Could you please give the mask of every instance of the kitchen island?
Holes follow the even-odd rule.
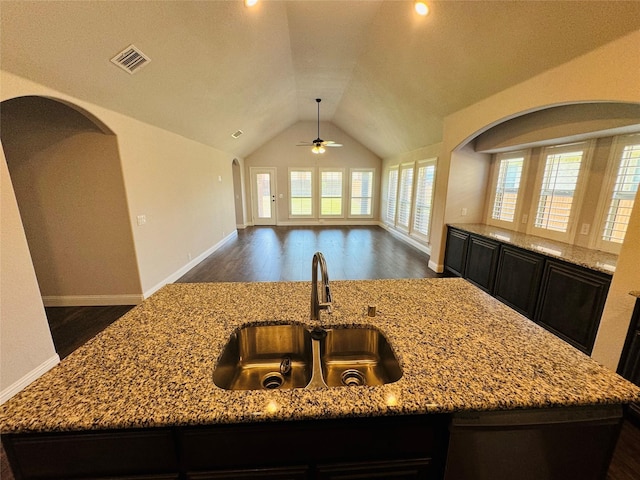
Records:
[[[30,452],[52,451],[52,440],[70,438],[74,441],[59,450],[72,457],[83,448],[77,446],[78,439],[104,434],[117,439],[119,434],[135,433],[139,445],[151,445],[150,462],[164,458],[167,471],[146,472],[140,464],[123,473],[123,479],[153,472],[153,478],[239,478],[190,473],[183,460],[190,457],[187,446],[209,441],[200,436],[219,430],[230,440],[234,428],[263,426],[284,431],[289,425],[299,433],[316,425],[350,425],[354,430],[392,432],[394,428],[425,428],[425,444],[430,446],[436,467],[428,474],[436,478],[442,473],[447,437],[446,427],[451,415],[460,412],[521,410],[623,405],[640,401],[640,389],[461,278],[332,282],[333,313],[314,323],[309,320],[310,282],[170,284],[142,303],[1,407],[0,426],[12,465],[27,478],[45,478],[56,475],[26,466]],[[400,363],[403,374],[399,381],[381,386],[338,387],[321,389],[257,390],[233,391],[218,388],[211,379],[218,358],[233,332],[242,325],[268,322],[332,326],[373,325],[386,335]],[[287,454],[294,445],[279,445],[284,455],[270,463],[285,466],[301,463]],[[369,305],[376,305],[376,317],[366,316]],[[313,450],[316,441],[310,438],[305,450]],[[97,442],[99,450],[110,451],[103,443]],[[250,467],[252,452],[244,452]],[[410,461],[399,452],[393,456]],[[79,470],[78,477],[91,476]]]

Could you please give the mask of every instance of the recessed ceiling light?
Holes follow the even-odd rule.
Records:
[[[230,135],[236,139],[241,136],[244,132],[242,130],[238,130]]]
[[[244,3],[246,7],[252,7],[256,5],[258,1],[259,0],[244,0]]]
[[[414,6],[415,9],[418,14],[422,16],[426,16],[429,12],[429,8],[425,2],[421,1],[415,1]]]

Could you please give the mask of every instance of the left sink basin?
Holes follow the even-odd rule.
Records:
[[[305,387],[311,379],[313,358],[310,332],[303,325],[288,324],[286,325],[263,325],[242,327],[232,334],[218,362],[213,374],[213,382],[220,388],[231,390],[284,389]]]

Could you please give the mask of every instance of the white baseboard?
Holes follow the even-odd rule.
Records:
[[[432,270],[437,273],[443,273],[444,271],[444,265],[440,265],[436,263],[429,260],[428,265],[428,267]]]
[[[379,221],[372,219],[349,219],[339,220],[309,219],[307,220],[298,220],[292,221],[286,220],[277,222],[277,226],[352,226],[366,226],[379,225]]]
[[[55,354],[43,363],[12,384],[0,392],[0,405],[4,403],[14,396],[48,371],[57,365],[60,361],[59,355]]]
[[[96,306],[119,305],[136,305],[142,302],[143,298],[143,294],[124,294],[120,295],[80,295],[58,296],[43,296],[42,299],[44,306],[49,307],[84,306]]]
[[[169,283],[173,283],[206,258],[227,243],[237,237],[237,230],[235,230],[220,241],[192,260],[184,266],[151,288],[144,292],[144,298],[147,298]]]
[[[429,246],[416,240],[410,236],[391,227],[387,225],[383,222],[379,222],[379,226],[385,229],[395,237],[400,240],[408,244],[429,255],[432,253]]]

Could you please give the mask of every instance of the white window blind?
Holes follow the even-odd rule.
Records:
[[[515,218],[518,195],[524,160],[524,156],[519,155],[515,156],[511,155],[507,156],[503,154],[497,158],[499,163],[499,168],[496,185],[491,217],[495,220],[510,222],[514,222]]]
[[[567,232],[569,228],[576,190],[582,162],[586,147],[582,144],[563,148],[553,147],[545,149],[546,155],[545,166],[536,213],[534,224],[535,227],[558,232]]]
[[[373,177],[373,170],[351,170],[350,216],[370,216],[372,213]]]
[[[413,179],[414,168],[413,170],[413,164],[409,166],[402,166],[400,170],[399,193],[398,198],[397,224],[408,229],[409,225],[412,201]]]
[[[392,225],[395,223],[395,219],[397,202],[398,176],[398,168],[396,167],[390,169],[388,173],[387,199],[386,212],[386,222]]]
[[[435,177],[435,164],[424,164],[418,166],[417,173],[416,186],[415,207],[415,211],[413,227],[413,231],[428,237],[432,205],[434,177]]]
[[[343,171],[321,171],[320,176],[321,181],[320,186],[321,199],[320,214],[323,216],[342,216],[343,188]]]
[[[290,171],[290,212],[292,216],[311,216],[313,211],[312,206],[312,171],[296,170],[298,171]]]
[[[629,144],[625,145],[619,157],[619,165],[615,182],[605,220],[602,236],[602,240],[621,244],[624,240],[629,220],[640,181],[640,142],[636,144]],[[636,136],[635,140],[640,140],[640,136]]]

